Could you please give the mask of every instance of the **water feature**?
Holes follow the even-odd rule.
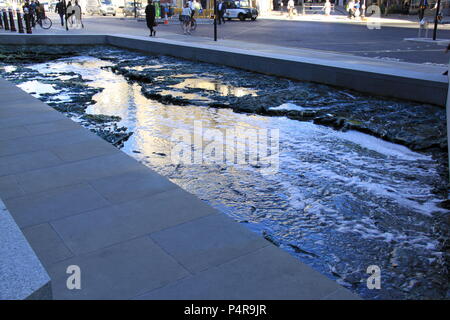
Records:
[[[235,219],[316,269],[366,298],[448,298],[448,211],[441,205],[446,198],[445,157],[445,111],[437,107],[371,97],[322,85],[291,81],[218,66],[184,61],[162,56],[149,56],[139,53],[104,47],[65,49],[58,47],[57,56],[37,61],[10,60],[0,64],[0,75],[16,83],[22,88],[119,146],[122,150]],[[201,122],[203,130],[218,129],[224,132],[235,128],[279,130],[279,171],[275,174],[263,174],[259,165],[224,163],[176,164],[171,160],[172,134],[178,128],[193,133],[195,124]],[[368,290],[366,286],[366,268],[377,264],[382,270],[382,290]]]

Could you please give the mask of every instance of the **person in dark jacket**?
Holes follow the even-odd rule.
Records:
[[[58,14],[60,17],[61,22],[61,26],[64,26],[64,16],[66,13],[66,7],[65,2],[61,1],[63,0],[58,0],[58,4],[57,2],[55,9],[55,13],[59,13]]]
[[[150,29],[150,36],[155,36],[156,34],[156,30],[154,30],[155,22],[155,18],[156,12],[155,7],[152,2],[152,0],[148,0],[148,5],[147,5],[145,10],[147,27]]]
[[[227,5],[225,1],[220,1],[218,5],[217,6],[218,24],[225,23],[225,19],[224,17],[227,9]]]
[[[29,14],[32,27],[35,28],[36,26],[36,9],[37,7],[35,2],[33,1],[35,0],[31,0],[31,1],[28,7],[29,11]]]

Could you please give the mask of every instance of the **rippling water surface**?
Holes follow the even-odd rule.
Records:
[[[87,86],[103,89],[93,97],[94,103],[87,108],[87,113],[121,116],[120,124],[134,133],[123,147],[123,151],[154,169],[188,191],[198,196],[321,272],[367,298],[445,298],[448,283],[442,240],[438,231],[444,210],[436,205],[442,200],[432,192],[436,181],[442,180],[437,171],[438,164],[431,156],[354,131],[342,132],[308,122],[301,122],[282,117],[273,117],[235,113],[229,109],[218,109],[199,106],[212,100],[211,93],[225,97],[256,96],[264,92],[264,87],[256,89],[222,81],[218,73],[205,72],[199,76],[199,70],[192,74],[184,72],[176,75],[174,84],[166,85],[159,91],[195,101],[197,105],[179,106],[161,103],[144,97],[139,82],[128,81],[121,75],[111,71],[114,61],[102,60],[92,56],[77,56],[29,66],[20,72],[20,87],[46,101],[62,103],[75,99],[73,94],[62,87],[52,85],[52,79],[67,80],[74,78],[67,73],[74,73],[89,81]],[[262,174],[260,165],[240,165],[229,163],[208,163],[196,165],[174,164],[171,160],[171,137],[175,129],[194,130],[194,121],[201,121],[203,129],[220,129],[225,135],[226,129],[279,129],[279,169],[277,174]],[[134,61],[126,68],[139,71],[181,68],[185,62],[161,57],[149,57],[120,51],[120,59]],[[368,290],[366,286],[366,270],[369,265],[379,265],[382,271],[382,290]],[[243,72],[223,67],[223,73],[234,73],[237,79]],[[18,71],[12,66],[5,66],[2,72],[7,75]],[[302,108],[295,103],[281,108]],[[331,89],[337,97],[344,93]],[[158,88],[158,78],[151,87]],[[161,83],[168,78],[161,77]]]

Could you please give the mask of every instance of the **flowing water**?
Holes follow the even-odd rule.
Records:
[[[87,114],[100,114],[121,117],[117,125],[125,127],[134,134],[125,142],[122,150],[266,238],[314,268],[366,298],[446,298],[448,285],[445,243],[447,234],[443,222],[447,212],[437,204],[445,199],[433,191],[437,184],[445,183],[438,171],[439,163],[430,154],[414,152],[406,147],[355,131],[339,131],[307,121],[297,121],[290,118],[237,113],[232,110],[206,107],[212,101],[259,96],[273,89],[273,81],[287,81],[222,67],[196,64],[165,57],[154,57],[112,49],[103,49],[103,56],[85,54],[26,66],[3,65],[2,75],[17,82],[22,89],[53,105],[74,101],[90,88],[96,90],[86,110]],[[267,174],[262,163],[240,164],[218,160],[195,164],[174,162],[171,156],[173,131],[180,129],[193,134],[200,126],[203,131],[218,129],[224,136],[236,129],[247,129],[272,132],[279,130],[278,151],[274,148],[272,156],[278,160],[276,172]],[[126,70],[139,72],[152,71],[152,85],[128,79],[110,68],[119,62],[126,65]],[[380,266],[382,274],[382,290],[368,290],[366,268],[371,265]],[[149,98],[143,93],[150,88],[162,95],[177,96],[192,103],[177,105]],[[348,96],[347,104],[355,100],[351,93],[321,86],[319,90],[326,90],[333,106],[342,102],[342,96]],[[304,110],[299,103],[291,102],[272,106],[276,109]],[[81,78],[86,86],[76,91],[73,86],[63,84]],[[259,78],[260,88],[235,80]],[[289,86],[312,86],[307,84],[289,82]],[[74,120],[81,121],[78,114],[68,113]],[[224,139],[225,149],[233,141]],[[224,81],[223,74],[234,80]],[[169,77],[163,70],[172,72]],[[161,76],[154,76],[155,69]]]

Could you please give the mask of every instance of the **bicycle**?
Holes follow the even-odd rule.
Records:
[[[190,25],[190,28],[186,31],[190,32],[195,31],[197,27],[197,23],[195,18],[193,17],[191,17],[189,21]],[[180,25],[183,32],[185,31],[185,29],[184,27],[186,22],[185,21],[181,19],[181,17],[180,16],[181,21]]]
[[[36,24],[38,24],[41,28],[46,30],[51,28],[52,24],[52,21],[46,16],[42,17],[38,17],[36,20]]]

